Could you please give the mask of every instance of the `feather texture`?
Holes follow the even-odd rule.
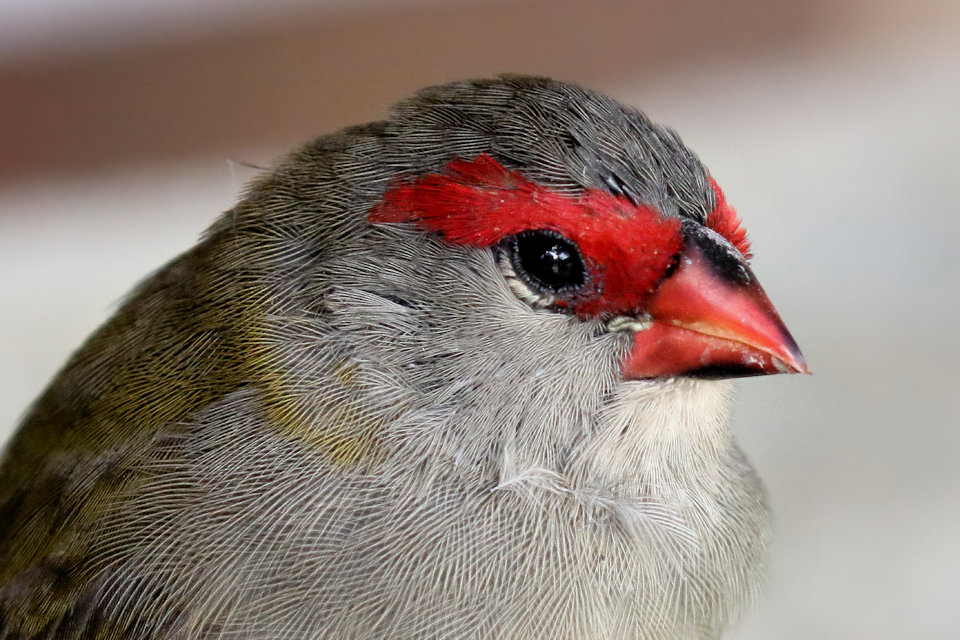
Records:
[[[396,107],[390,119],[320,138],[287,158],[209,230],[199,245],[150,277],[70,361],[35,405],[5,452],[0,473],[0,638],[516,638],[711,638],[750,601],[760,580],[769,526],[763,488],[727,430],[728,382],[685,379],[622,381],[618,368],[632,341],[627,333],[607,331],[602,320],[536,309],[513,293],[491,247],[453,244],[408,225],[371,225],[366,219],[392,183],[438,172],[453,159],[487,155],[528,180],[570,197],[596,189],[701,225],[718,204],[705,170],[674,133],[598,94],[547,79],[507,77],[435,87]]]

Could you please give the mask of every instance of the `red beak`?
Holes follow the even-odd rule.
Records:
[[[646,308],[653,325],[634,333],[634,347],[621,367],[625,379],[657,378],[674,376],[731,377],[780,373],[810,373],[798,347],[742,256],[714,233],[693,223],[684,223],[685,245],[678,257],[677,267],[658,287]]]

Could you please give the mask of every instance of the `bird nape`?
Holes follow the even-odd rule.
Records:
[[[214,223],[199,243],[138,286],[121,309],[76,352],[34,405],[5,450],[0,473],[0,638],[603,638],[713,638],[753,600],[762,579],[770,526],[764,489],[729,432],[727,418],[731,376],[807,371],[801,353],[749,267],[750,247],[738,218],[707,171],[674,132],[600,94],[544,78],[506,76],[428,88],[394,107],[389,119],[343,130],[310,142],[252,185],[240,203]]]

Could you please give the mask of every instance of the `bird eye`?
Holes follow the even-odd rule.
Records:
[[[585,267],[578,249],[575,244],[555,232],[542,230],[524,232],[513,237],[512,242],[512,263],[515,271],[530,287],[543,293],[552,294],[563,293],[581,287],[585,281]]]

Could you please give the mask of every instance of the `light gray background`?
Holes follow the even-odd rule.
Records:
[[[89,115],[97,101],[57,75],[67,68],[131,85],[158,83],[176,95],[179,83],[154,56],[137,53],[131,30],[166,52],[222,36],[217,25],[256,24],[264,1],[244,0],[242,13],[219,1],[201,21],[187,3],[147,2],[107,19],[115,3],[101,0],[35,11],[0,3],[0,24],[16,35],[0,51],[0,112],[6,96],[20,111],[0,115],[0,442],[69,353],[113,311],[131,285],[191,244],[217,213],[230,207],[244,183],[257,173],[246,164],[266,165],[302,136],[383,114],[388,104],[421,84],[508,70],[542,72],[591,84],[677,128],[711,169],[742,216],[755,248],[755,270],[803,349],[815,375],[742,380],[735,416],[742,443],[767,482],[779,521],[772,580],[763,603],[728,635],[737,639],[960,638],[959,373],[960,270],[957,263],[960,120],[960,11],[954,3],[844,2],[821,4],[804,17],[800,37],[762,41],[744,50],[713,55],[714,42],[756,38],[748,20],[758,3],[735,3],[745,20],[696,37],[703,50],[678,62],[668,48],[642,49],[633,74],[626,35],[606,44],[603,32],[545,58],[524,48],[503,52],[521,41],[552,38],[530,16],[501,48],[499,31],[471,37],[490,39],[493,62],[468,47],[465,63],[419,39],[416,74],[382,50],[375,77],[356,72],[354,88],[393,78],[397,90],[357,106],[344,99],[330,60],[282,58],[285,22],[305,20],[296,1],[254,42],[265,59],[284,67],[250,72],[288,77],[252,101],[289,103],[296,126],[285,120],[283,104],[260,119],[240,120],[209,138],[166,147],[150,120],[124,115],[140,128],[119,132]],[[338,19],[362,31],[366,14],[393,48],[404,39],[376,20],[381,11],[418,10],[434,17],[433,2],[368,2],[357,21],[342,2],[307,14],[319,24]],[[319,83],[340,109],[334,115],[317,110],[316,125],[292,102],[304,96],[282,91],[303,82]],[[501,17],[475,18],[476,2],[446,4],[449,23],[468,29],[497,26]],[[113,155],[93,155],[82,131],[98,128],[98,136],[115,135]],[[794,9],[782,2],[785,19],[768,16],[757,28],[789,28]],[[125,55],[145,66],[143,76],[110,70]],[[722,4],[685,2],[682,11],[723,12]],[[611,73],[598,63],[609,45],[617,51]],[[189,91],[223,96],[225,90],[202,82]],[[189,118],[191,110],[173,101],[176,118]],[[682,31],[685,16],[661,22]],[[222,120],[198,117],[198,131]],[[665,4],[641,3],[651,12],[668,11]],[[243,134],[255,120],[260,128],[250,140]],[[466,25],[456,22],[461,6],[470,19]],[[676,40],[687,48],[692,40],[678,31]],[[146,141],[123,149],[130,136]],[[229,121],[230,103],[217,106]],[[36,148],[23,131],[36,131]]]

